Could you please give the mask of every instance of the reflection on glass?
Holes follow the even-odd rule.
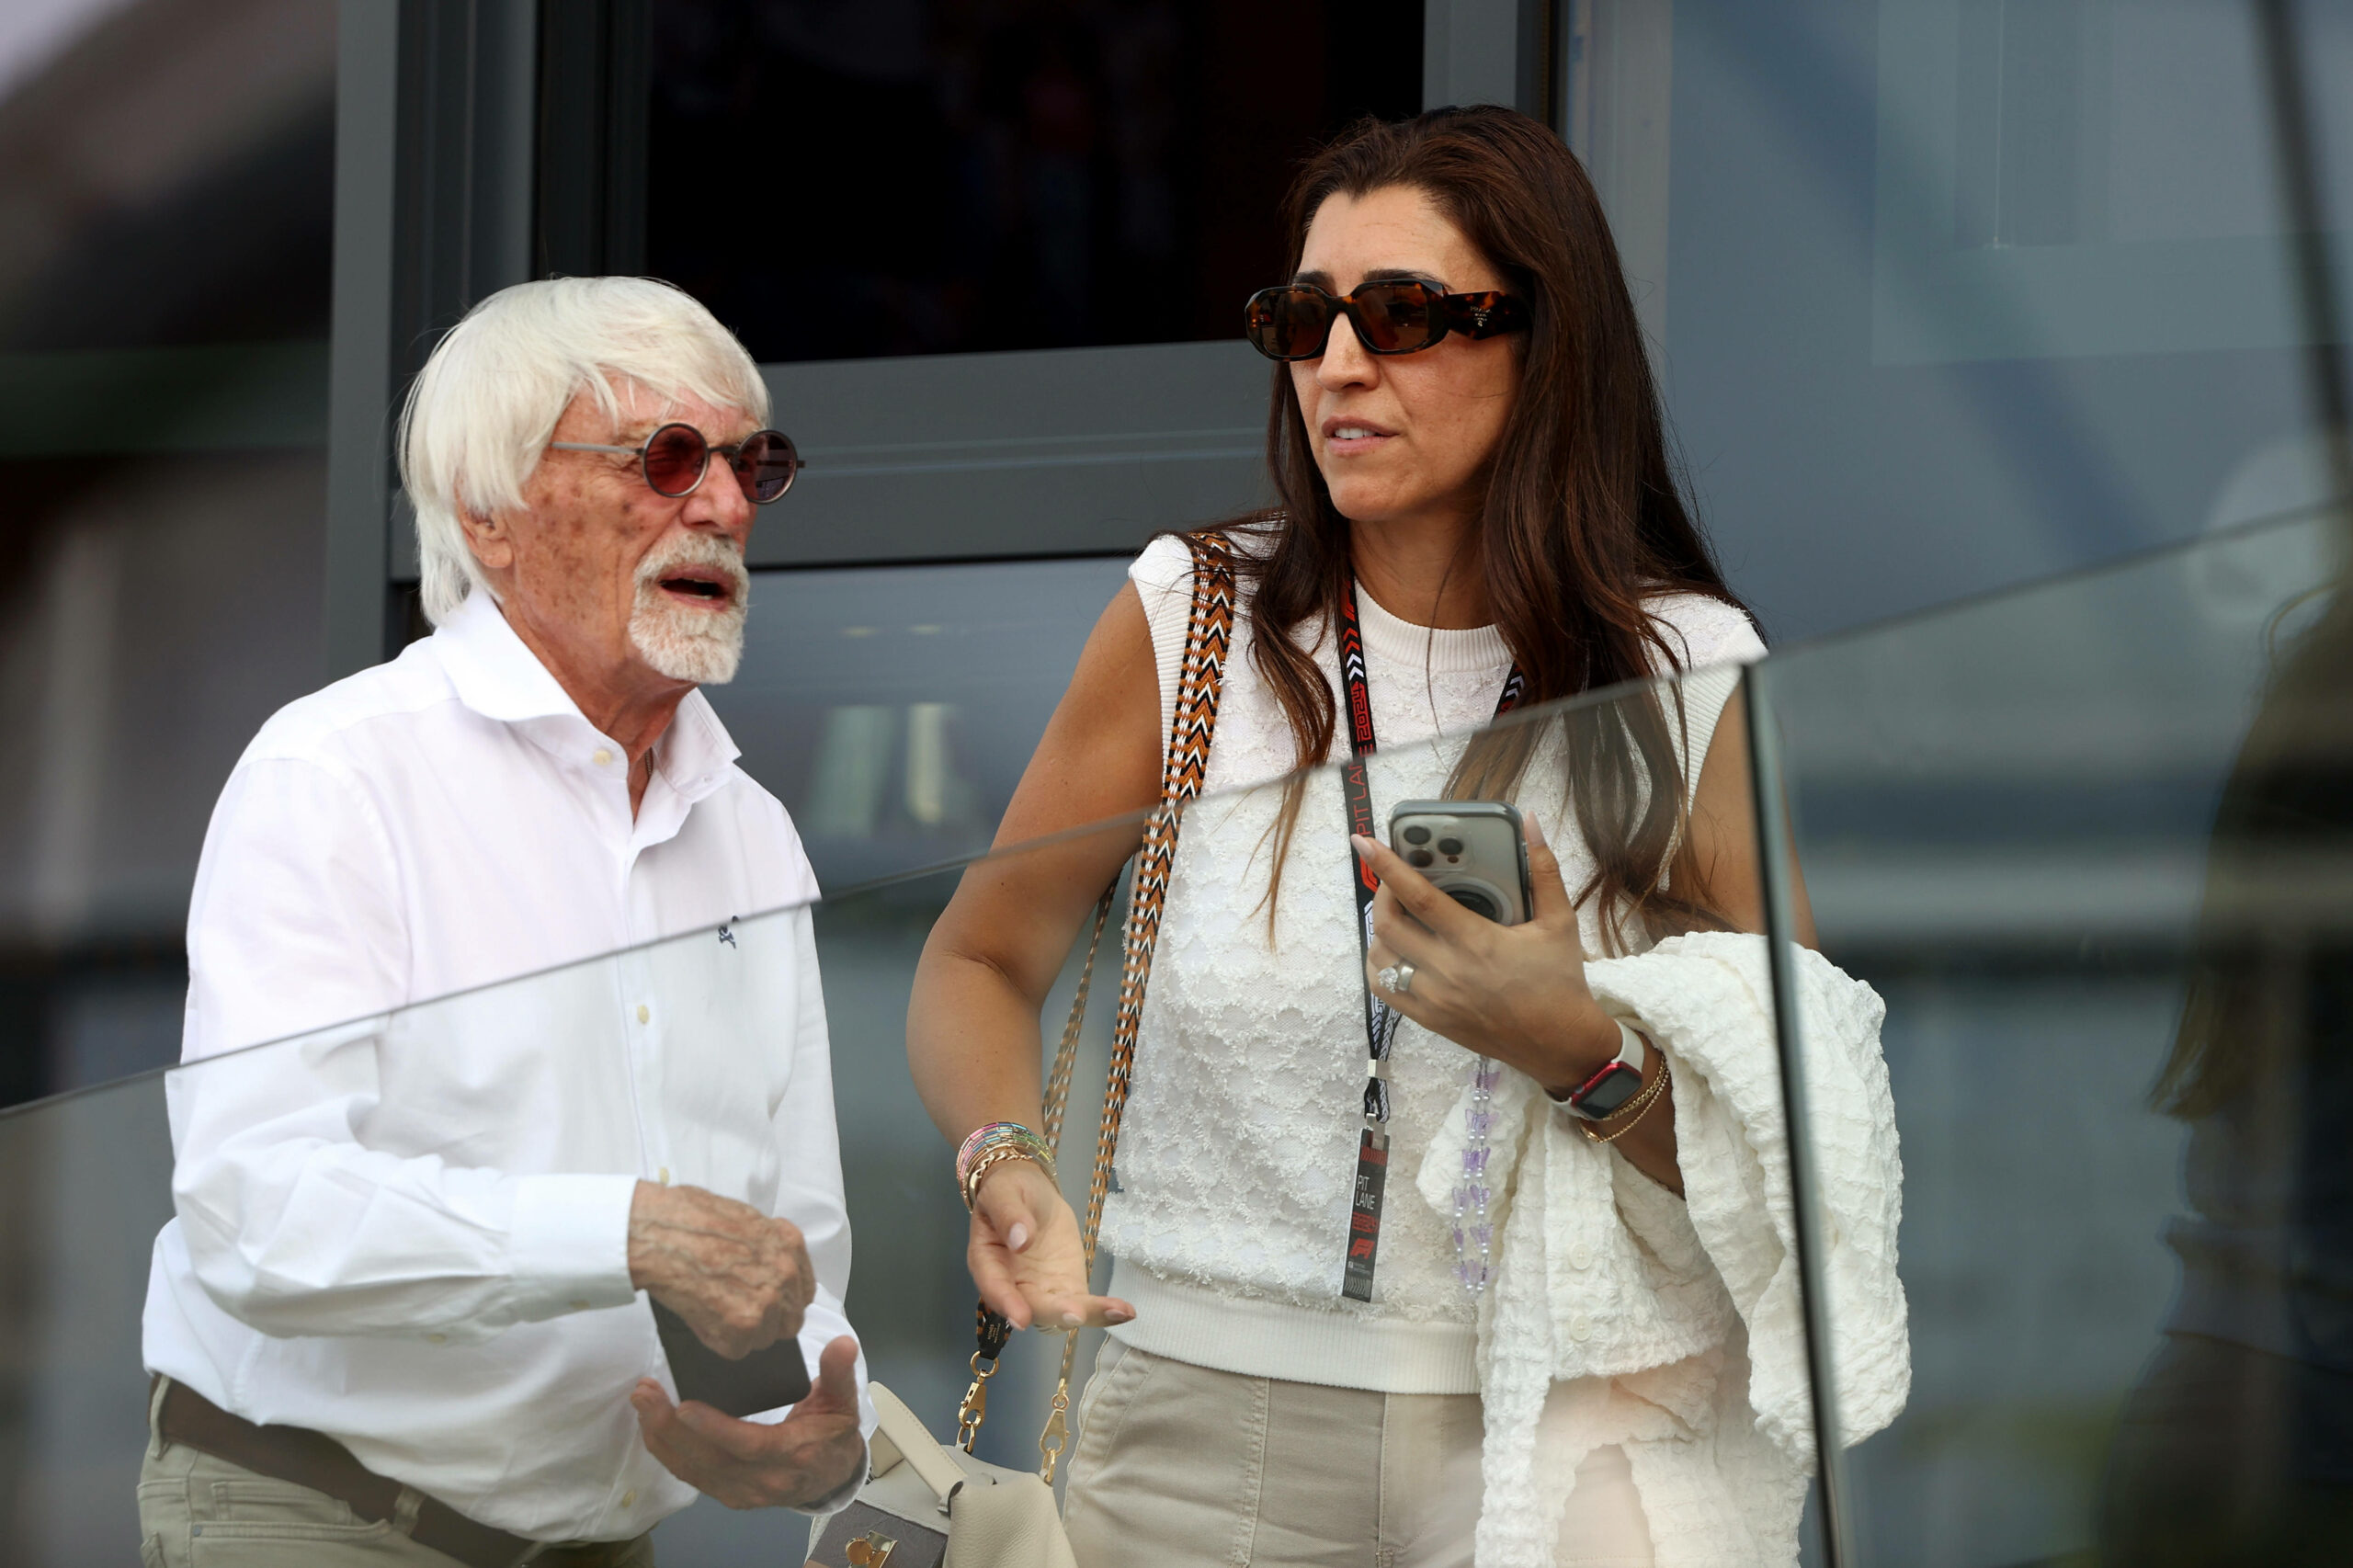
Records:
[[[1404,116],[1420,108],[1422,15],[1414,0],[1351,6],[1290,0],[1242,9],[1135,0],[1051,6],[908,0],[846,6],[824,0],[671,0],[654,7],[648,244],[649,266],[702,297],[764,362],[1237,337],[1242,301],[1281,260],[1275,214],[1292,161],[1360,113]],[[707,187],[676,171],[723,167],[745,149],[772,149],[784,167],[719,223],[706,222]]]
[[[2336,852],[2344,728],[2341,589],[2342,540],[2327,518],[2309,515],[2241,530],[2120,569],[1786,654],[1768,671],[1771,709],[1783,733],[1800,858],[1826,953],[1886,995],[1885,1046],[1906,1171],[1901,1273],[1915,1312],[1915,1389],[1902,1420],[1847,1460],[1858,1562],[1971,1568],[2021,1562],[2341,1562],[2349,1551],[2342,1439],[2328,1435],[2337,1355],[2324,1322],[2344,1290],[2328,1260],[2337,1165],[2328,1121],[2342,930],[2353,900]]]
[[[2109,1462],[2098,1531],[2109,1561],[2160,1564],[2339,1562],[2353,1548],[2353,1166],[2344,1158],[2353,1124],[2353,598],[2344,577],[2279,606],[2279,658],[2221,791],[2175,1042],[2149,1097],[2155,1109],[2188,1125],[2184,1210],[2163,1233],[2181,1264],[2181,1284],[2161,1345],[2122,1409]]]
[[[1053,562],[756,573],[745,659],[735,681],[706,691],[744,755],[741,765],[788,805],[824,886],[835,888],[979,852],[986,846],[1092,627],[1125,580],[1120,560]]]

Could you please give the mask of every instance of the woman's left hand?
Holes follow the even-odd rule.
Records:
[[[1533,908],[1529,922],[1506,927],[1461,907],[1388,847],[1364,835],[1353,838],[1354,847],[1381,881],[1366,970],[1374,994],[1404,1017],[1465,1048],[1518,1068],[1557,1096],[1574,1088],[1619,1053],[1617,1025],[1593,997],[1584,980],[1585,956],[1576,915],[1555,858],[1531,816],[1526,823]],[[1392,965],[1411,965],[1411,978],[1403,991],[1381,986],[1379,971]]]

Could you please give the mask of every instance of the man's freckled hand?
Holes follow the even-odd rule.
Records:
[[[703,1343],[723,1357],[738,1358],[797,1335],[814,1290],[813,1273],[801,1232],[790,1221],[767,1217],[750,1206],[699,1188],[638,1184],[627,1232],[631,1281],[679,1314]]]

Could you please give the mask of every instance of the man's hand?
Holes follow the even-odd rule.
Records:
[[[847,1335],[835,1338],[824,1350],[814,1388],[779,1425],[764,1425],[733,1419],[697,1401],[673,1406],[659,1382],[641,1379],[631,1395],[647,1449],[674,1475],[732,1509],[813,1506],[845,1486],[864,1460],[855,1374],[858,1342]]]
[[[751,1207],[699,1188],[638,1183],[627,1233],[631,1281],[679,1314],[702,1342],[722,1356],[735,1360],[798,1334],[815,1283],[801,1233],[790,1221],[766,1217]]]

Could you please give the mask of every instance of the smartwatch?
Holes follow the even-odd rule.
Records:
[[[1622,1109],[1642,1089],[1645,1049],[1643,1037],[1622,1020],[1617,1020],[1621,1040],[1621,1051],[1569,1094],[1565,1102],[1573,1112],[1588,1120],[1602,1120]]]

